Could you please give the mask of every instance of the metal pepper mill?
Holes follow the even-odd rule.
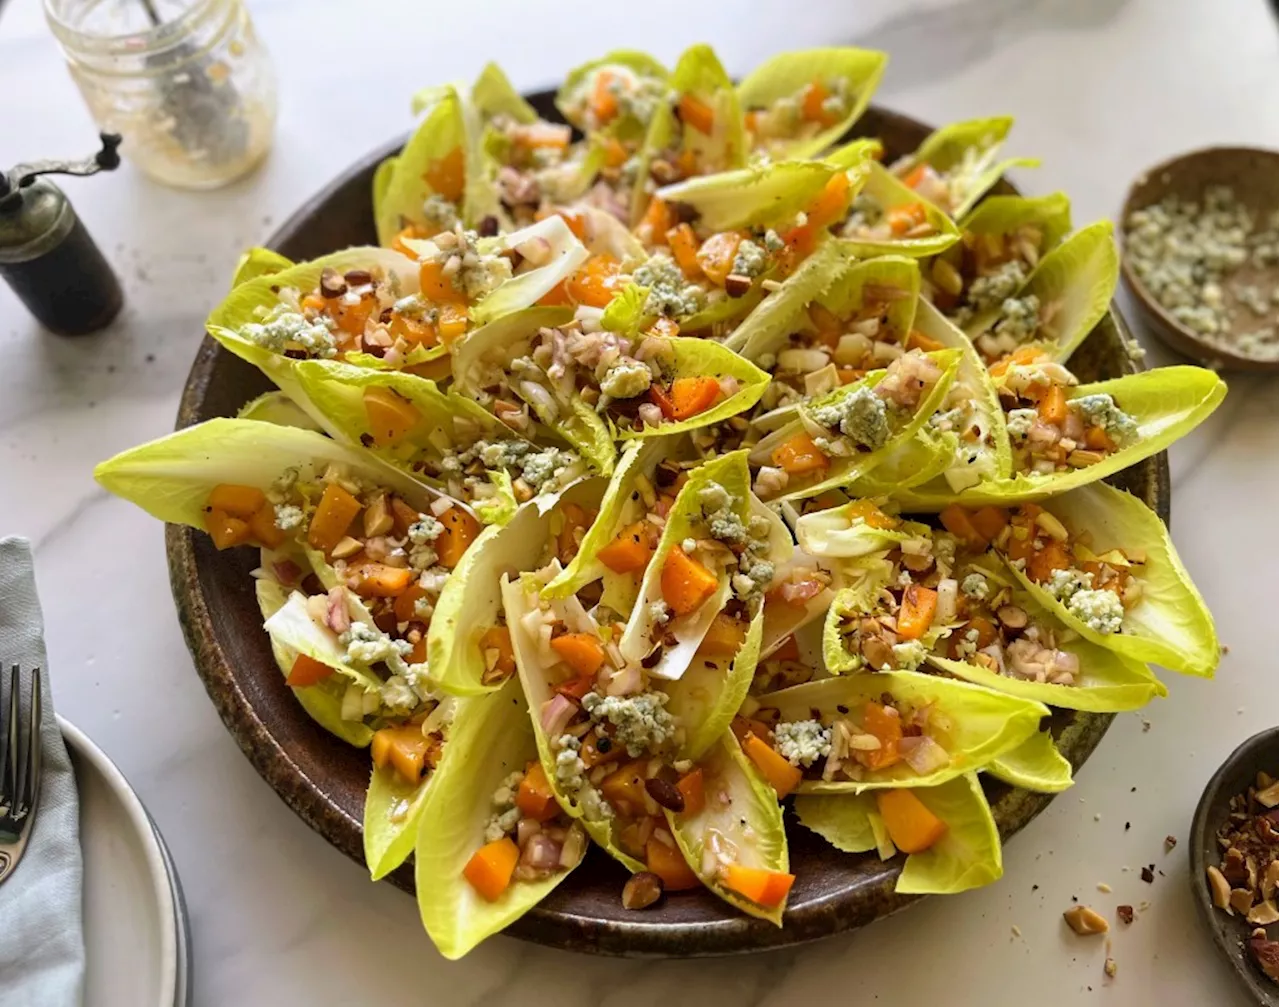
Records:
[[[17,166],[6,173],[0,172],[0,273],[34,317],[54,333],[71,336],[90,333],[108,325],[122,308],[123,294],[114,272],[77,215],[66,195],[53,183],[37,176],[56,174],[85,176],[116,168],[121,161],[117,152],[121,136],[101,133],[102,149],[83,161],[39,161]]]

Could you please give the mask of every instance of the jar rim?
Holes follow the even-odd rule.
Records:
[[[179,16],[141,31],[128,31],[112,35],[83,32],[68,17],[67,8],[82,4],[84,0],[42,0],[46,20],[54,34],[63,45],[76,52],[102,52],[126,49],[133,54],[143,55],[171,48],[194,31],[197,25],[212,14],[217,6],[226,0],[195,0]]]

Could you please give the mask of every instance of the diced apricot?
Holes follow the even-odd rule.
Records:
[[[519,785],[515,799],[515,805],[523,817],[532,818],[540,822],[546,822],[559,815],[560,809],[541,763],[535,761],[529,767]]]
[[[207,502],[208,506],[216,510],[221,510],[234,517],[247,519],[260,509],[267,500],[262,490],[252,486],[232,484],[218,484],[210,493]]]
[[[1086,429],[1084,441],[1087,448],[1091,450],[1110,452],[1115,450],[1116,446],[1104,428],[1098,425],[1092,425]]]
[[[782,661],[800,661],[800,655],[799,646],[794,634],[784,639],[780,645],[768,656],[767,660]]]
[[[666,242],[666,235],[673,225],[673,219],[668,205],[662,199],[654,197],[650,202],[642,219],[637,229],[649,244],[661,244]]]
[[[645,863],[648,870],[662,879],[664,891],[671,892],[689,890],[699,887],[701,883],[696,874],[689,866],[674,842],[670,845],[655,836],[651,836],[645,847]]]
[[[399,231],[392,240],[391,249],[412,259],[417,259],[416,253],[406,244],[406,240],[420,240],[431,236],[429,230],[422,226],[410,223]]]
[[[970,522],[975,531],[984,539],[989,542],[995,540],[1001,533],[1008,523],[1008,515],[1006,510],[993,506],[985,506],[970,514]]]
[[[1059,425],[1065,421],[1067,416],[1067,400],[1065,388],[1060,385],[1051,385],[1040,398],[1037,408],[1040,419],[1048,424]]]
[[[442,157],[431,162],[424,174],[424,179],[433,191],[449,201],[456,203],[461,200],[464,192],[466,173],[464,149],[460,146],[451,150]]]
[[[918,349],[924,352],[932,352],[944,349],[944,344],[926,335],[917,329],[913,329],[909,334],[905,344],[908,350]]]
[[[455,285],[452,277],[445,275],[443,263],[436,260],[429,260],[422,263],[419,268],[419,277],[420,291],[423,297],[437,304],[453,303],[458,304],[466,304],[466,296],[462,289]]]
[[[678,377],[672,383],[670,394],[673,410],[673,418],[677,421],[682,421],[700,414],[715,405],[722,395],[721,383],[715,378],[708,376],[697,377]]]
[[[375,732],[371,744],[371,753],[374,764],[381,769],[392,768],[404,780],[411,785],[417,785],[427,764],[428,754],[433,742],[423,735],[420,727],[411,723],[399,726],[383,728]]]
[[[770,908],[779,905],[786,897],[795,880],[795,876],[788,873],[748,867],[737,864],[728,864],[723,870],[723,882],[727,888],[755,903]]]
[[[714,127],[714,112],[712,108],[692,94],[683,94],[679,100],[678,107],[679,117],[683,123],[697,130],[705,135],[710,135]]]
[[[808,308],[808,316],[816,331],[817,340],[834,350],[844,332],[844,326],[839,318],[835,314],[815,300]]]
[[[593,676],[598,672],[604,661],[604,651],[599,637],[591,633],[566,633],[551,639],[551,647],[565,664],[580,676]]]
[[[406,660],[410,665],[423,664],[427,659],[427,637],[424,632],[413,645],[412,649]]]
[[[719,612],[715,617],[699,645],[696,653],[710,657],[734,657],[738,652],[746,635],[746,628],[742,621],[731,616],[724,612]]]
[[[566,562],[577,554],[583,535],[594,519],[594,513],[589,513],[576,503],[568,502],[563,504],[560,510],[562,523],[557,539],[558,554],[562,562]]]
[[[421,520],[420,513],[397,496],[390,496],[388,500],[393,519],[393,526],[396,536],[402,538],[407,536],[409,527]]]
[[[686,279],[697,280],[703,275],[698,256],[698,242],[692,227],[687,223],[681,223],[667,229],[665,239],[670,248],[673,259],[680,268]]]
[[[634,817],[644,813],[646,790],[645,788],[647,759],[637,759],[629,762],[605,777],[600,784],[600,793],[622,817]]]
[[[438,335],[434,325],[425,319],[416,318],[400,313],[394,313],[388,329],[389,333],[393,338],[403,340],[406,344],[430,346],[435,345],[438,341]]]
[[[1066,569],[1071,566],[1071,559],[1065,548],[1057,540],[1049,540],[1042,549],[1032,554],[1028,561],[1026,571],[1029,578],[1036,583],[1047,582],[1055,570]]]
[[[561,280],[537,301],[540,306],[564,306],[573,304],[567,288],[567,280]]]
[[[330,482],[326,486],[308,529],[308,541],[311,546],[328,554],[345,536],[348,528],[362,507],[359,500],[336,482]]]
[[[670,550],[663,563],[660,577],[662,598],[677,617],[687,615],[697,610],[715,594],[719,586],[719,580],[713,572],[676,546]]]
[[[900,523],[898,519],[887,514],[870,499],[862,498],[853,502],[849,505],[847,513],[851,520],[860,520],[869,527],[882,530],[891,530],[897,528]]]
[[[579,304],[602,308],[607,306],[623,285],[619,261],[607,254],[593,256],[586,261],[579,271],[568,279],[566,289],[570,298]]]
[[[925,223],[927,219],[924,205],[919,201],[890,208],[885,215],[885,220],[894,235],[900,236],[920,225]]]
[[[611,71],[603,70],[597,74],[592,94],[592,110],[598,127],[606,124],[616,117],[619,111],[619,103],[613,89],[618,79],[617,75]]]
[[[939,515],[939,519],[945,528],[965,545],[973,549],[985,549],[989,543],[977,530],[973,524],[970,511],[957,504],[950,504],[943,508]]]
[[[880,740],[880,748],[873,750],[858,750],[853,753],[858,762],[870,770],[886,769],[900,761],[899,743],[903,735],[900,715],[895,708],[874,701],[867,701],[863,713],[863,730]]]
[[[774,464],[790,475],[805,475],[827,471],[830,465],[830,460],[807,433],[801,431],[773,450],[771,457]]]
[[[251,530],[248,522],[233,516],[219,509],[207,509],[204,514],[204,524],[217,549],[221,550],[247,543],[251,537]]]
[[[656,319],[648,330],[648,334],[658,337],[665,338],[673,338],[679,335],[680,330],[679,325],[675,320],[664,316]]]
[[[910,789],[901,788],[876,792],[877,807],[892,841],[899,850],[908,854],[923,852],[933,846],[946,834],[947,826],[923,804]]]
[[[713,282],[720,286],[724,285],[726,277],[733,272],[733,264],[739,247],[744,237],[740,232],[732,231],[713,234],[702,243],[696,254],[696,259],[702,273]]]
[[[479,647],[487,668],[494,674],[506,678],[515,673],[516,668],[513,645],[508,627],[504,626],[491,626],[479,638]],[[492,655],[493,662],[492,669],[487,665]]]
[[[396,567],[374,562],[359,564],[352,572],[356,579],[355,592],[363,597],[396,597],[408,588],[414,579],[414,572],[406,567]]]
[[[420,618],[416,611],[416,604],[419,600],[428,596],[426,591],[419,585],[415,583],[409,585],[402,591],[396,594],[393,610],[398,623],[406,623]]]
[[[929,629],[937,606],[937,591],[912,583],[905,588],[902,603],[897,619],[897,634],[907,640],[919,639]]]
[[[580,675],[555,685],[555,691],[569,699],[580,702],[584,696],[595,688],[596,675]]]
[[[328,678],[334,673],[334,669],[328,665],[303,654],[298,654],[286,678],[286,682],[290,687],[300,688],[314,685]]]
[[[620,574],[637,572],[646,568],[652,553],[652,548],[649,530],[652,526],[647,521],[639,521],[624,528],[617,537],[599,550],[596,557],[612,571]]]
[[[764,740],[753,732],[747,735],[742,743],[744,752],[774,789],[779,799],[785,798],[789,794],[800,784],[803,774],[799,767],[793,765]]]
[[[630,155],[625,145],[613,137],[608,137],[603,142],[604,160],[607,167],[616,168],[620,167],[629,159]]]
[[[422,419],[422,414],[410,401],[390,387],[369,386],[364,389],[363,400],[369,423],[369,432],[377,446],[388,446],[396,444],[415,428]]]
[[[928,169],[928,165],[922,161],[909,171],[902,179],[903,184],[908,188],[913,190],[923,181]]]
[[[736,715],[731,723],[731,729],[741,746],[745,747],[748,738],[753,735],[768,743],[772,736],[771,728],[762,721]]]
[[[807,221],[806,226],[816,231],[827,227],[844,217],[851,200],[851,186],[847,174],[841,171],[834,174],[806,211]]]
[[[276,549],[284,542],[287,536],[285,531],[278,527],[276,523],[276,514],[274,506],[266,499],[248,520],[252,540],[269,549]]]
[[[463,869],[463,875],[481,897],[490,902],[497,901],[508,888],[520,856],[520,850],[510,837],[505,836],[498,840],[487,843],[474,853]]]
[[[823,107],[824,102],[830,97],[830,92],[820,79],[816,79],[805,86],[802,93],[801,102],[801,113],[803,118],[812,122],[826,123],[826,114]]]
[[[704,774],[701,767],[695,767],[680,777],[677,783],[677,788],[681,794],[684,802],[682,814],[688,816],[694,816],[701,812],[705,805],[705,787]]]
[[[377,299],[372,296],[361,297],[357,300],[349,300],[350,294],[329,300],[329,312],[339,330],[351,336],[356,336],[364,333],[369,318],[373,313],[377,305]]]
[[[439,557],[439,562],[448,569],[453,569],[461,560],[466,551],[478,535],[480,530],[479,522],[469,513],[459,506],[453,506],[437,518],[444,526],[444,532],[435,540],[434,547]]]

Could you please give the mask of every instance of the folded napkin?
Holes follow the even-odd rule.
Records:
[[[71,763],[53,711],[44,642],[42,615],[36,591],[30,546],[24,538],[0,538],[0,667],[7,681],[9,667],[16,662],[22,667],[22,695],[29,696],[29,674],[35,667],[41,669],[43,773],[37,816],[24,857],[0,889],[0,1002],[27,1007],[62,1007],[81,1003],[85,964],[82,918],[82,856],[79,840],[79,812],[78,797]]]

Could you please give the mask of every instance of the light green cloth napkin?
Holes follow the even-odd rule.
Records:
[[[82,917],[82,855],[79,840],[79,803],[72,766],[53,711],[40,605],[36,592],[31,552],[25,538],[0,538],[0,667],[7,678],[9,667],[16,662],[22,667],[22,695],[29,696],[29,673],[39,667],[42,689],[43,774],[38,812],[25,855],[0,890],[0,1002],[27,1007],[64,1007],[81,1003],[85,966]]]

